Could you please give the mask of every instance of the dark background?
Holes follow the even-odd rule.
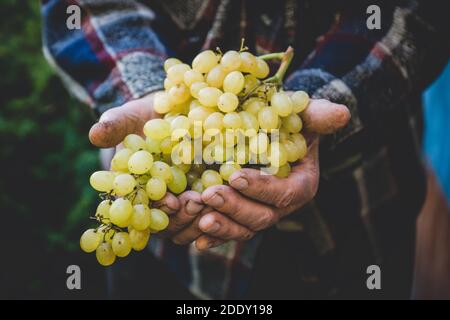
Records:
[[[98,151],[88,142],[87,133],[95,119],[90,109],[69,96],[59,80],[49,67],[42,54],[40,8],[39,1],[2,0],[0,4],[0,205],[1,214],[0,249],[0,298],[87,298],[104,297],[105,271],[95,262],[95,256],[82,253],[78,244],[81,233],[89,224],[88,217],[94,212],[98,196],[89,186],[88,180],[91,172],[99,168]],[[66,267],[72,264],[80,265],[82,272],[82,290],[69,291],[66,287]]]

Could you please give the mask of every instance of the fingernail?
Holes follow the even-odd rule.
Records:
[[[219,207],[223,206],[224,202],[224,198],[220,195],[216,193],[215,193],[206,201],[208,205],[215,207]]]
[[[189,200],[186,205],[186,209],[187,213],[191,214],[192,215],[199,213],[204,207],[204,205],[195,201],[191,200]]]
[[[239,177],[235,179],[230,182],[231,186],[235,188],[235,189],[242,190],[248,188],[248,182],[244,177],[240,176]]]
[[[213,215],[211,215],[207,214],[209,215],[205,215],[200,219],[199,224],[199,226],[202,231],[210,233],[218,231],[220,227],[220,225],[215,219]]]
[[[216,222],[214,222],[210,227],[206,229],[206,232],[210,232],[212,233],[218,231],[220,227],[220,224]],[[207,244],[209,245],[212,243],[210,242]]]

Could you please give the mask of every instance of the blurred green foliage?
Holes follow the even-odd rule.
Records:
[[[2,294],[8,297],[41,297],[52,294],[50,268],[48,264],[61,262],[79,255],[78,241],[81,230],[88,222],[88,216],[92,214],[97,201],[97,195],[89,188],[88,179],[90,173],[98,168],[98,151],[88,143],[87,133],[94,119],[90,109],[71,98],[45,60],[42,53],[40,15],[40,5],[38,1],[1,0],[0,7],[0,159],[2,171],[0,178],[0,205],[7,238],[14,245],[7,245],[7,255],[1,268]]]

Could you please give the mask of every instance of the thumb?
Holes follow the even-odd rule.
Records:
[[[110,109],[103,113],[98,122],[91,127],[89,134],[89,138],[92,144],[98,147],[103,148],[113,147],[119,144],[128,134],[135,133],[140,134],[146,121],[159,116],[152,109],[153,93],[143,98],[131,101],[122,106]]]
[[[349,122],[351,115],[347,107],[341,104],[336,104],[324,99],[312,99],[306,109],[301,115],[305,127],[308,131],[320,134],[328,134],[336,132],[339,129],[345,126]]]

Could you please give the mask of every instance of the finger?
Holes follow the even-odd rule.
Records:
[[[199,221],[199,226],[200,230],[209,235],[221,239],[226,240],[230,240],[243,241],[248,240],[254,236],[254,232],[243,226],[237,223],[226,216],[218,212],[212,212],[202,216]]]
[[[264,174],[261,170],[245,168],[238,171],[232,174],[229,179],[229,184],[245,196],[267,204],[272,205],[278,208],[287,208],[293,205],[299,206],[308,201],[314,196],[317,190],[319,173],[318,150],[318,139],[314,139],[311,143],[306,157],[300,162],[292,167],[292,171],[287,178],[280,178],[274,175]]]
[[[173,194],[168,192],[162,199],[157,201],[153,202],[153,207],[157,208],[163,211],[169,215],[173,215],[178,211],[180,210],[180,202],[178,198],[174,195]]]
[[[343,105],[334,103],[324,99],[311,99],[311,100],[307,108],[301,113],[301,117],[304,123],[305,128],[309,131],[321,134],[328,134],[336,132],[339,129],[343,127],[349,122],[351,115],[347,107]]]
[[[89,137],[91,143],[99,147],[105,148],[115,146],[121,142],[128,134],[141,132],[142,128],[146,121],[157,116],[152,107],[153,95],[149,95],[143,98],[129,102],[120,107],[110,109],[103,113],[98,122],[90,128]]]
[[[225,240],[220,239],[216,238],[206,235],[202,235],[195,241],[195,245],[198,250],[203,251],[208,249],[211,248],[219,246],[226,242]]]
[[[178,199],[180,204],[180,208],[178,212],[170,219],[168,228],[166,229],[171,233],[175,233],[183,229],[195,219],[205,207],[201,199],[201,195],[194,191],[187,191],[179,195]]]
[[[237,191],[231,187],[224,185],[218,185],[207,188],[202,194],[202,199],[204,203],[214,208],[218,211],[225,214],[238,223],[245,226],[253,231],[258,231],[264,229],[273,224],[278,220],[278,213],[272,207],[252,200],[243,196]]]
[[[194,242],[197,238],[201,236],[203,232],[200,229],[198,225],[199,219],[200,221],[201,214],[195,218],[193,222],[179,232],[174,236],[172,238],[173,243],[180,245],[185,245]]]

